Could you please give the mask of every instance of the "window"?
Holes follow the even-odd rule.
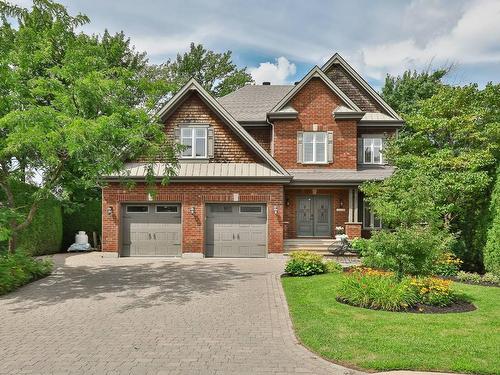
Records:
[[[382,224],[381,221],[374,213],[371,209],[368,202],[367,201],[363,201],[363,225],[364,229],[378,229],[382,228]]]
[[[327,132],[303,132],[303,163],[327,163]]]
[[[382,138],[363,138],[363,164],[383,164],[383,157],[381,152],[383,148],[383,142]]]
[[[148,206],[146,205],[132,205],[126,207],[127,213],[148,213]]]
[[[242,205],[239,210],[241,214],[242,213],[262,213],[262,206],[256,205]]]
[[[182,152],[182,158],[207,158],[207,127],[182,127],[181,130],[181,144],[186,147]]]
[[[178,211],[178,206],[176,205],[157,205],[156,208],[156,213],[177,213]]]
[[[215,205],[211,205],[211,212],[224,213],[231,213],[232,211],[233,206],[231,205],[213,204]]]

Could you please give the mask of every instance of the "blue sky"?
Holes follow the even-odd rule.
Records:
[[[267,80],[275,84],[295,82],[316,64],[321,66],[333,53],[338,52],[348,61],[376,88],[380,87],[386,74],[399,74],[408,68],[420,70],[428,67],[437,68],[452,64],[454,68],[447,79],[452,84],[478,82],[482,87],[487,81],[500,82],[500,0],[366,0],[250,1],[223,1],[219,0],[201,1],[183,0],[179,1],[143,0],[62,0],[72,13],[81,12],[88,15],[92,22],[84,27],[86,32],[101,33],[106,28],[113,32],[124,30],[138,50],[147,51],[151,62],[160,63],[187,49],[190,42],[202,43],[208,48],[218,51],[232,50],[235,64],[248,67],[257,83]],[[14,0],[23,5],[29,5],[30,0]]]

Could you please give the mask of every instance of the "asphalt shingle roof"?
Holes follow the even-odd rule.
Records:
[[[245,121],[252,122],[265,122],[267,118],[266,114],[295,86],[291,85],[246,85],[232,93],[218,99],[219,103],[239,122]]]

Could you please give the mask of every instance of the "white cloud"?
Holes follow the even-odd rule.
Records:
[[[498,36],[500,35],[500,2],[496,0],[480,0],[472,3],[464,10],[462,15],[450,29],[422,44],[418,43],[416,39],[412,37],[389,43],[368,46],[361,48],[365,74],[379,80],[384,73],[398,74],[408,68],[421,68],[431,63],[438,66],[452,63],[465,64],[488,63],[500,63],[500,48]]]
[[[250,68],[249,67],[249,71],[252,77],[257,84],[261,84],[263,82],[268,81],[274,84],[285,84],[289,83],[288,78],[296,74],[296,68],[295,64],[290,62],[287,58],[282,56],[277,58],[275,63],[268,62],[260,63],[258,67]]]

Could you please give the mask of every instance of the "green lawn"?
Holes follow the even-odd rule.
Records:
[[[455,284],[456,289],[468,294],[477,307],[476,311],[464,313],[436,314],[418,314],[376,311],[344,305],[335,300],[337,287],[342,274],[326,274],[311,277],[283,278],[282,281],[297,336],[305,346],[324,357],[341,364],[373,370],[385,370],[404,369],[465,372],[487,374],[500,374],[500,288]]]

